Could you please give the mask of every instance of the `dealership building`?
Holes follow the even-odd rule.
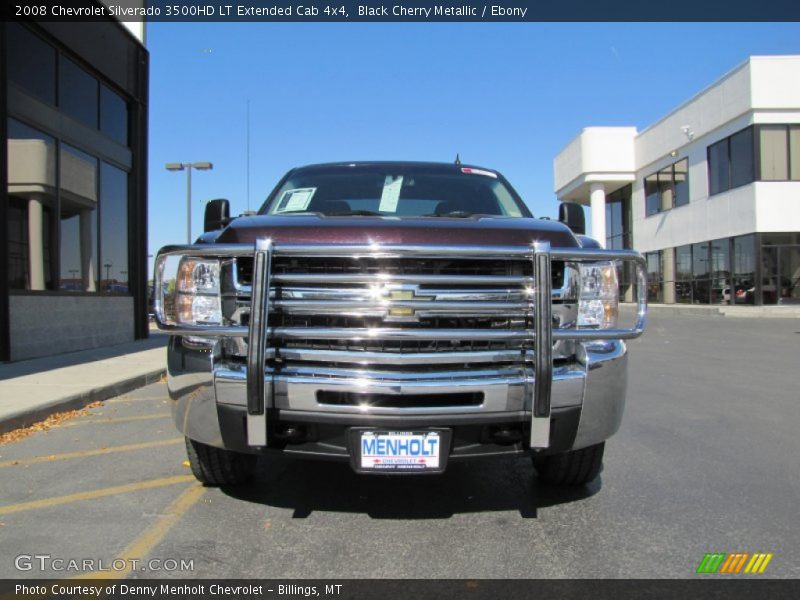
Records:
[[[768,305],[800,304],[800,56],[754,56],[641,132],[633,127],[587,127],[554,158],[555,193],[560,201],[574,201],[590,207],[592,235],[610,248],[635,248],[647,257],[649,301],[669,303]],[[631,294],[626,280],[622,292]]]
[[[143,23],[120,23],[111,18],[101,22],[0,23],[0,224],[0,361],[15,360],[104,346],[147,337],[147,212],[146,181],[148,53],[143,44]]]

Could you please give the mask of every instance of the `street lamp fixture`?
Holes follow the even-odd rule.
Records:
[[[210,162],[200,161],[202,162],[180,163],[166,163],[165,168],[170,171],[181,171],[186,170],[187,174],[187,244],[192,244],[191,225],[191,173],[193,169],[200,170],[212,170],[214,165]]]

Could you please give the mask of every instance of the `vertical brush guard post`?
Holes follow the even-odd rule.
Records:
[[[252,286],[252,300],[249,327],[249,338],[247,354],[247,427],[248,445],[253,446],[267,446],[267,412],[264,373],[266,339],[268,335],[269,296],[272,252],[272,242],[268,239],[257,239],[255,247]]]
[[[553,371],[552,352],[552,296],[550,244],[546,242],[535,242],[533,247],[534,309],[534,330],[535,368],[534,391],[532,402],[532,414],[530,444],[532,448],[545,448],[549,446],[551,393]]]

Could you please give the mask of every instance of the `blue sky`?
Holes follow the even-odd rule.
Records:
[[[219,197],[230,198],[234,215],[247,208],[246,107],[250,100],[250,209],[257,208],[282,174],[292,167],[317,162],[366,159],[452,161],[458,151],[463,161],[503,171],[537,216],[554,216],[557,211],[552,178],[552,157],[584,127],[593,125],[645,127],[753,54],[800,54],[800,23],[665,24],[661,23],[385,24],[159,23],[148,24],[147,45],[150,52],[149,253],[165,244],[185,241],[186,174],[165,172],[165,162],[212,161],[215,170],[193,173],[193,236],[201,232],[204,201]]]

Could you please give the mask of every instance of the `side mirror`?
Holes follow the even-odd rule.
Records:
[[[216,231],[226,226],[230,220],[230,202],[226,199],[216,199],[208,202],[205,207],[204,220],[204,232]]]
[[[580,204],[572,202],[562,202],[559,207],[559,221],[568,227],[577,235],[584,235],[586,230],[583,208]]]

